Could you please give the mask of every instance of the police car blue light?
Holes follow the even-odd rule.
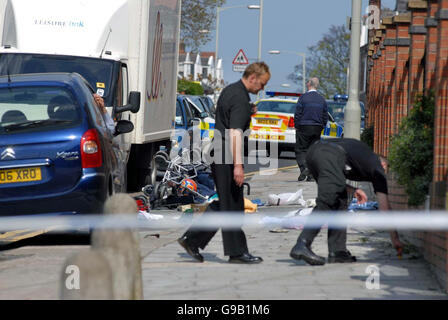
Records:
[[[348,95],[336,94],[334,97],[334,101],[339,102],[343,102],[348,101],[349,97]]]

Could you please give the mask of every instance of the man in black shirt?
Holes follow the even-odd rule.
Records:
[[[219,198],[220,212],[233,213],[239,216],[244,215],[244,198],[243,193],[244,173],[242,153],[243,139],[243,132],[249,129],[251,116],[254,110],[250,102],[249,93],[256,94],[263,89],[270,79],[269,67],[265,63],[261,62],[248,66],[241,80],[225,88],[222,92],[217,104],[215,124],[214,153],[215,161],[212,165],[212,171]],[[262,259],[249,254],[246,238],[243,229],[222,230],[225,257],[230,256],[229,263],[261,263]],[[202,262],[204,257],[199,253],[199,248],[203,249],[218,230],[199,230],[192,226],[178,241],[183,248],[195,259]]]
[[[379,202],[379,209],[383,211],[389,210],[387,179],[385,173],[386,163],[373,153],[369,147],[360,141],[352,139],[334,139],[327,141],[317,141],[310,148],[306,157],[306,162],[311,173],[318,183],[318,196],[316,200],[316,207],[311,214],[317,214],[322,211],[347,210],[347,190],[346,179],[357,181],[364,181],[371,182]],[[325,265],[325,258],[318,256],[312,252],[311,247],[312,242],[321,229],[306,226],[289,256],[298,260],[304,259],[310,265]],[[328,245],[329,253],[328,262],[333,263],[355,262],[356,258],[350,254],[346,247],[346,228],[333,228],[329,224],[328,231]],[[391,231],[391,241],[399,254],[403,250],[397,231]],[[362,190],[357,189],[354,194],[360,203],[367,201],[367,196]]]

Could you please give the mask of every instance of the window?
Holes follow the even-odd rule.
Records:
[[[59,72],[78,73],[86,79],[92,88],[96,90],[101,90],[102,95],[106,101],[112,99],[110,93],[112,78],[112,74],[114,62],[95,58],[91,58],[68,56],[48,55],[40,54],[0,54],[0,75],[15,74]],[[109,101],[109,105],[113,105],[113,101]]]
[[[192,110],[191,111],[191,107],[185,98],[183,101],[183,102],[185,106],[186,118],[187,125],[190,126],[190,124],[191,120],[195,117]]]
[[[177,126],[184,126],[185,124],[184,118],[184,114],[183,114],[181,106],[179,101],[177,99],[176,104],[176,117],[175,121]]]
[[[123,106],[128,104],[129,89],[128,78],[128,70],[126,65],[124,63],[122,66],[121,78],[122,84],[123,97],[122,98],[122,104]]]
[[[20,132],[52,130],[70,126],[81,121],[80,108],[68,90],[58,87],[39,87],[25,86],[27,87],[6,88],[0,89],[0,134],[8,134]]]
[[[291,113],[295,113],[296,103],[292,102],[271,101],[262,101],[257,105],[259,113],[260,112],[272,112]]]

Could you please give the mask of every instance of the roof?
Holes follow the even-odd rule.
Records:
[[[395,11],[402,12],[407,12],[408,10],[408,4],[409,0],[397,0],[396,5]]]
[[[179,62],[181,63],[186,62],[187,55],[189,55],[189,59],[191,63],[195,63],[197,59],[198,55],[199,54],[195,53],[180,53],[179,56]],[[210,57],[215,57],[215,52],[201,52],[199,55],[200,55],[201,63],[201,65],[206,66],[208,65]]]

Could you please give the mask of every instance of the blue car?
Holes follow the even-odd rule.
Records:
[[[178,146],[184,148],[190,148],[193,144],[194,129],[200,129],[200,136],[202,143],[205,143],[212,140],[214,136],[215,121],[201,103],[199,106],[200,101],[196,100],[199,96],[182,95],[178,94],[176,102],[176,115],[175,124],[176,130],[174,134],[173,140],[177,141]]]
[[[0,216],[42,214],[75,214],[100,213],[106,198],[116,192],[125,191],[126,168],[118,144],[113,142],[114,136],[132,131],[134,127],[130,121],[119,120],[113,133],[106,125],[104,116],[94,102],[92,89],[86,80],[76,73],[17,75],[0,77]],[[139,93],[133,92],[131,98],[131,105],[115,108],[116,112],[132,111],[137,112],[140,106]]]
[[[336,123],[337,123],[342,126],[344,126],[344,119],[345,115],[344,114],[346,105],[349,97],[346,95],[341,95],[339,94],[334,96],[333,100],[327,100],[327,104],[328,106],[329,112],[333,117]],[[365,107],[363,102],[360,102],[361,114],[361,132],[364,130],[365,126]]]

